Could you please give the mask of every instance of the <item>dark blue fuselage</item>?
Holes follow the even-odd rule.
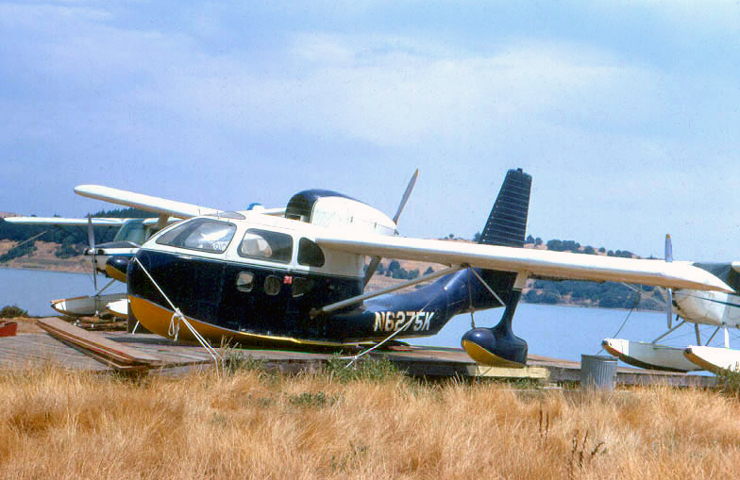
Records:
[[[228,330],[262,335],[341,343],[380,340],[401,329],[397,338],[434,335],[455,315],[473,309],[482,309],[501,306],[499,302],[468,269],[444,276],[433,283],[406,293],[387,294],[331,314],[312,317],[311,310],[363,294],[363,279],[293,271],[286,267],[265,267],[245,263],[186,256],[142,248],[136,255],[172,303],[186,316]],[[129,265],[127,282],[129,294],[171,310],[169,305],[136,262]],[[516,276],[510,273],[478,270],[480,274],[503,302],[507,302]]]

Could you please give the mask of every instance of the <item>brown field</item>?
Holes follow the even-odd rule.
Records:
[[[90,260],[83,256],[79,256],[66,259],[60,259],[53,254],[59,246],[59,244],[41,241],[35,241],[36,250],[29,255],[22,256],[1,264],[0,267],[9,268],[60,271],[83,273],[87,273],[91,272],[91,267]],[[11,250],[18,243],[7,240],[0,240],[0,255],[4,254]]]
[[[213,372],[195,373],[180,378],[153,376],[137,380],[70,372],[52,367],[0,374],[0,478],[141,478],[164,479],[216,478],[513,478],[530,479],[631,478],[736,478],[740,462],[740,404],[737,399],[710,392],[659,387],[599,394],[550,390],[520,390],[496,383],[467,384],[459,382],[425,385],[391,373],[381,380],[339,381],[338,377],[324,374],[289,377],[267,374],[257,368],[217,377]]]

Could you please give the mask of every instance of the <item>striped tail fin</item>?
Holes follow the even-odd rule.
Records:
[[[529,174],[524,173],[521,168],[514,170],[509,170],[487,221],[478,243],[482,244],[520,247],[524,245],[532,178]]]

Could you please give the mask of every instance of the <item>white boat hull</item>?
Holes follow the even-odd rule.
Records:
[[[628,364],[642,368],[657,370],[680,372],[698,371],[706,368],[691,361],[684,355],[685,347],[674,347],[643,342],[638,342],[622,339],[607,338],[603,340],[602,345],[606,351]]]
[[[111,302],[106,305],[106,311],[116,317],[126,319],[128,318],[128,309],[129,303],[127,297],[122,299]]]
[[[704,369],[717,373],[722,370],[740,371],[740,350],[736,350],[727,348],[702,346],[688,346],[685,350],[685,355],[687,359]]]
[[[55,300],[51,302],[51,307],[62,314],[70,316],[90,316],[105,312],[107,304],[124,299],[126,299],[126,293],[109,294],[94,296],[84,296],[68,298],[68,299]]]

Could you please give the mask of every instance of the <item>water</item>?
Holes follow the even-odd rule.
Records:
[[[529,343],[529,353],[551,357],[580,361],[580,354],[598,354],[601,349],[601,339],[609,337],[628,338],[632,340],[651,341],[666,331],[666,313],[654,312],[630,312],[626,310],[598,309],[527,304],[520,304],[517,309],[513,325],[514,333]],[[14,304],[29,311],[30,316],[56,315],[49,305],[50,300],[93,294],[92,277],[85,274],[24,270],[0,269],[0,307]],[[459,347],[461,337],[471,326],[469,313],[453,318],[437,336],[414,339],[409,343],[424,345]],[[661,343],[679,346],[695,344],[694,326],[684,326]],[[495,325],[503,313],[503,308],[475,312],[475,322],[477,326],[488,327]],[[125,291],[125,286],[117,281],[107,292],[111,293]],[[731,346],[740,344],[737,333],[731,330]],[[708,338],[714,328],[702,327],[702,338]],[[719,346],[724,340],[721,333],[711,344]],[[99,287],[106,283],[106,279],[98,276]],[[629,314],[629,319],[617,336],[618,331]]]
[[[84,295],[92,295],[94,291],[92,274],[43,271],[8,269],[0,269],[0,308],[7,305],[15,305],[28,311],[31,316],[44,316],[55,315],[59,314],[50,307],[50,302],[53,300]],[[105,291],[105,293],[125,292],[125,286],[118,281]],[[98,274],[98,287],[102,288],[110,280]]]

